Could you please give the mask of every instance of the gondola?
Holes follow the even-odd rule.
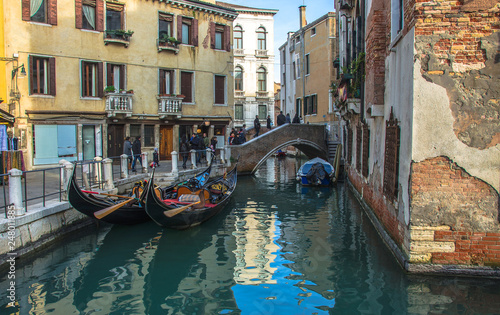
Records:
[[[82,213],[93,218],[96,218],[101,221],[113,224],[129,225],[141,223],[152,220],[144,210],[145,194],[137,192],[141,189],[137,189],[133,195],[129,196],[124,195],[119,197],[121,202],[111,199],[109,195],[92,192],[86,192],[81,190],[77,183],[76,176],[76,164],[73,173],[68,185],[67,193],[69,202],[73,208]],[[210,175],[212,162],[206,169],[188,180],[183,182],[185,186],[193,188],[201,187],[208,182]],[[179,185],[179,182],[163,189],[154,189],[161,196],[164,190],[168,191]],[[111,207],[116,207],[114,211],[106,211]],[[102,211],[108,212],[103,216]]]
[[[198,225],[219,213],[229,201],[232,194],[236,188],[237,180],[237,164],[231,171],[224,175],[205,184],[203,187],[192,190],[182,186],[169,190],[164,190],[163,201],[154,191],[154,171],[148,183],[145,194],[145,209],[148,215],[159,225],[163,227],[175,229],[186,229]]]
[[[297,180],[299,180],[302,185],[309,186],[327,186],[333,183],[334,179],[335,171],[333,166],[328,162],[318,157],[316,157],[303,164],[297,173]]]

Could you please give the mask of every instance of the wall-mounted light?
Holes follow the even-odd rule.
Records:
[[[25,77],[26,75],[26,71],[24,65],[25,64],[23,64],[19,66],[14,68],[12,71],[12,79],[14,79],[18,73],[18,70],[21,69],[20,73],[19,73],[18,77]]]

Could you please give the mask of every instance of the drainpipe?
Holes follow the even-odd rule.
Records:
[[[303,92],[302,94],[301,115],[304,119],[304,123],[306,122],[305,119],[305,110],[304,112],[305,106],[305,38],[304,34],[305,34],[304,28],[306,25],[306,16],[305,12],[306,6],[302,5],[303,6],[299,6],[300,22],[301,50],[302,67],[301,71],[302,79],[302,88]]]

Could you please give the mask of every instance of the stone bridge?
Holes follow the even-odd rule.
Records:
[[[324,125],[301,124],[285,124],[263,134],[256,138],[254,138],[241,145],[234,145],[230,146],[230,156],[234,162],[239,156],[238,173],[244,175],[252,174],[264,163],[266,159],[273,155],[277,150],[285,148],[289,146],[294,146],[310,158],[319,157],[327,160],[328,152],[326,141],[326,131]]]

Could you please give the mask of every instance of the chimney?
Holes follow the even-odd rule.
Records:
[[[306,26],[307,25],[306,16],[306,6],[304,5],[300,6],[299,5],[299,10],[300,24],[300,28],[302,28]]]

